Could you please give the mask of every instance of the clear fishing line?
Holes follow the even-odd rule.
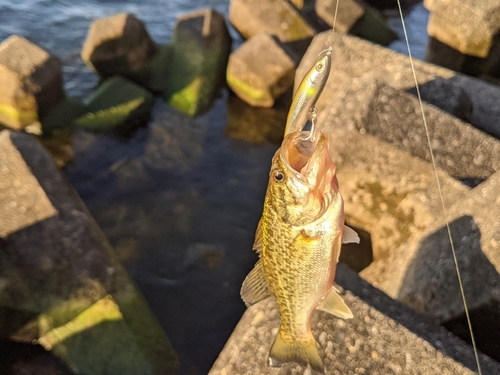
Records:
[[[400,0],[397,0],[398,7],[409,58],[421,113],[426,135],[427,141],[434,170],[435,177],[440,198],[443,216],[445,221],[456,271],[463,304],[472,344],[479,375],[482,375],[478,352],[474,336],[463,285],[455,249],[451,233],[448,216],[443,197],[442,190],[437,170],[434,154],[432,149],[430,136],[427,122],[419,88],[409,42],[401,5]]]

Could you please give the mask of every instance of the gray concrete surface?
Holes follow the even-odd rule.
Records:
[[[35,179],[45,194],[40,200],[48,199],[55,213],[46,218],[34,217],[31,225],[18,228],[0,241],[0,308],[12,318],[8,321],[1,321],[0,336],[28,343],[38,343],[55,354],[68,364],[78,374],[173,374],[178,366],[177,357],[168,340],[123,268],[116,260],[114,253],[75,192],[58,170],[52,158],[33,136],[25,134],[5,131],[0,134],[0,153],[10,156],[0,159],[3,175],[0,196],[26,181]],[[10,197],[22,207],[27,205],[21,192],[17,197]],[[5,212],[0,211],[0,222],[4,221]],[[25,164],[24,168],[10,168]],[[19,176],[23,172],[32,177]]]
[[[226,75],[228,86],[243,100],[252,106],[263,107],[272,107],[278,97],[293,86],[297,58],[286,51],[274,37],[268,34],[262,33],[254,36],[247,40],[244,44],[230,54]]]
[[[339,319],[325,313],[316,313],[312,323],[313,332],[319,344],[320,354],[324,359],[327,374],[347,375],[352,374],[454,374],[474,374],[476,370],[472,349],[443,328],[417,314],[400,303],[393,300],[361,279],[352,271],[340,263],[338,269],[336,281],[344,289],[343,298],[354,314],[354,319],[350,320]],[[268,351],[278,327],[279,319],[275,301],[271,298],[248,308],[208,375],[251,374],[311,374],[310,370],[296,364],[289,364],[279,369],[275,369],[267,366]],[[483,373],[492,375],[500,374],[500,365],[487,357],[479,354]]]
[[[339,86],[355,77],[369,76],[385,83],[396,89],[414,92],[415,86],[408,57],[358,38],[339,33],[332,34],[330,30],[317,35],[311,43],[296,72],[295,87],[299,84],[305,73],[317,59],[319,53],[329,47],[333,45],[332,60],[332,68],[328,82],[317,104],[319,110],[325,107]],[[451,114],[461,114],[463,119],[480,129],[496,137],[500,137],[500,88],[479,80],[418,60],[414,60],[417,77],[423,100]],[[464,112],[464,102],[467,107]]]
[[[13,35],[0,44],[0,123],[15,129],[25,129],[37,134],[41,134],[41,126],[39,121],[53,109],[64,96],[61,63],[59,59],[21,36]]]

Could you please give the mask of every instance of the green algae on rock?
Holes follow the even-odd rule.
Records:
[[[191,116],[195,116],[207,110],[211,105],[219,89],[225,82],[225,73],[231,46],[231,39],[223,15],[211,9],[207,8],[186,14],[178,18],[171,46],[171,58],[169,66],[168,85],[167,89],[163,94],[164,99],[175,108]]]
[[[94,92],[86,99],[86,113],[74,120],[76,125],[97,132],[103,132],[114,130],[118,127],[127,128],[132,128],[141,124],[149,118],[151,109],[154,102],[154,98],[153,94],[143,88],[124,78],[116,76],[107,80]]]

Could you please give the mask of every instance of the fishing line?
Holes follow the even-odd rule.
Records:
[[[397,0],[398,7],[407,48],[414,81],[421,113],[426,135],[432,163],[434,168],[434,172],[441,203],[442,211],[446,226],[453,257],[463,304],[472,344],[479,375],[482,375],[478,353],[468,309],[463,285],[457,258],[454,244],[451,233],[447,211],[444,202],[444,200],[433,151],[427,122],[419,88],[409,42],[402,10],[400,0]]]

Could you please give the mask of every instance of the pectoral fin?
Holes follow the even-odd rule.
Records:
[[[262,260],[259,260],[251,271],[244,280],[240,293],[243,300],[247,306],[252,305],[270,296],[271,292],[267,281],[265,275]]]
[[[349,319],[353,318],[353,314],[349,308],[345,303],[342,298],[334,287],[332,287],[329,293],[325,299],[321,302],[317,309],[318,310],[324,311],[338,317],[345,319]]]
[[[344,230],[342,239],[342,243],[358,243],[359,245],[360,239],[357,233],[351,228],[346,225],[344,225]]]

